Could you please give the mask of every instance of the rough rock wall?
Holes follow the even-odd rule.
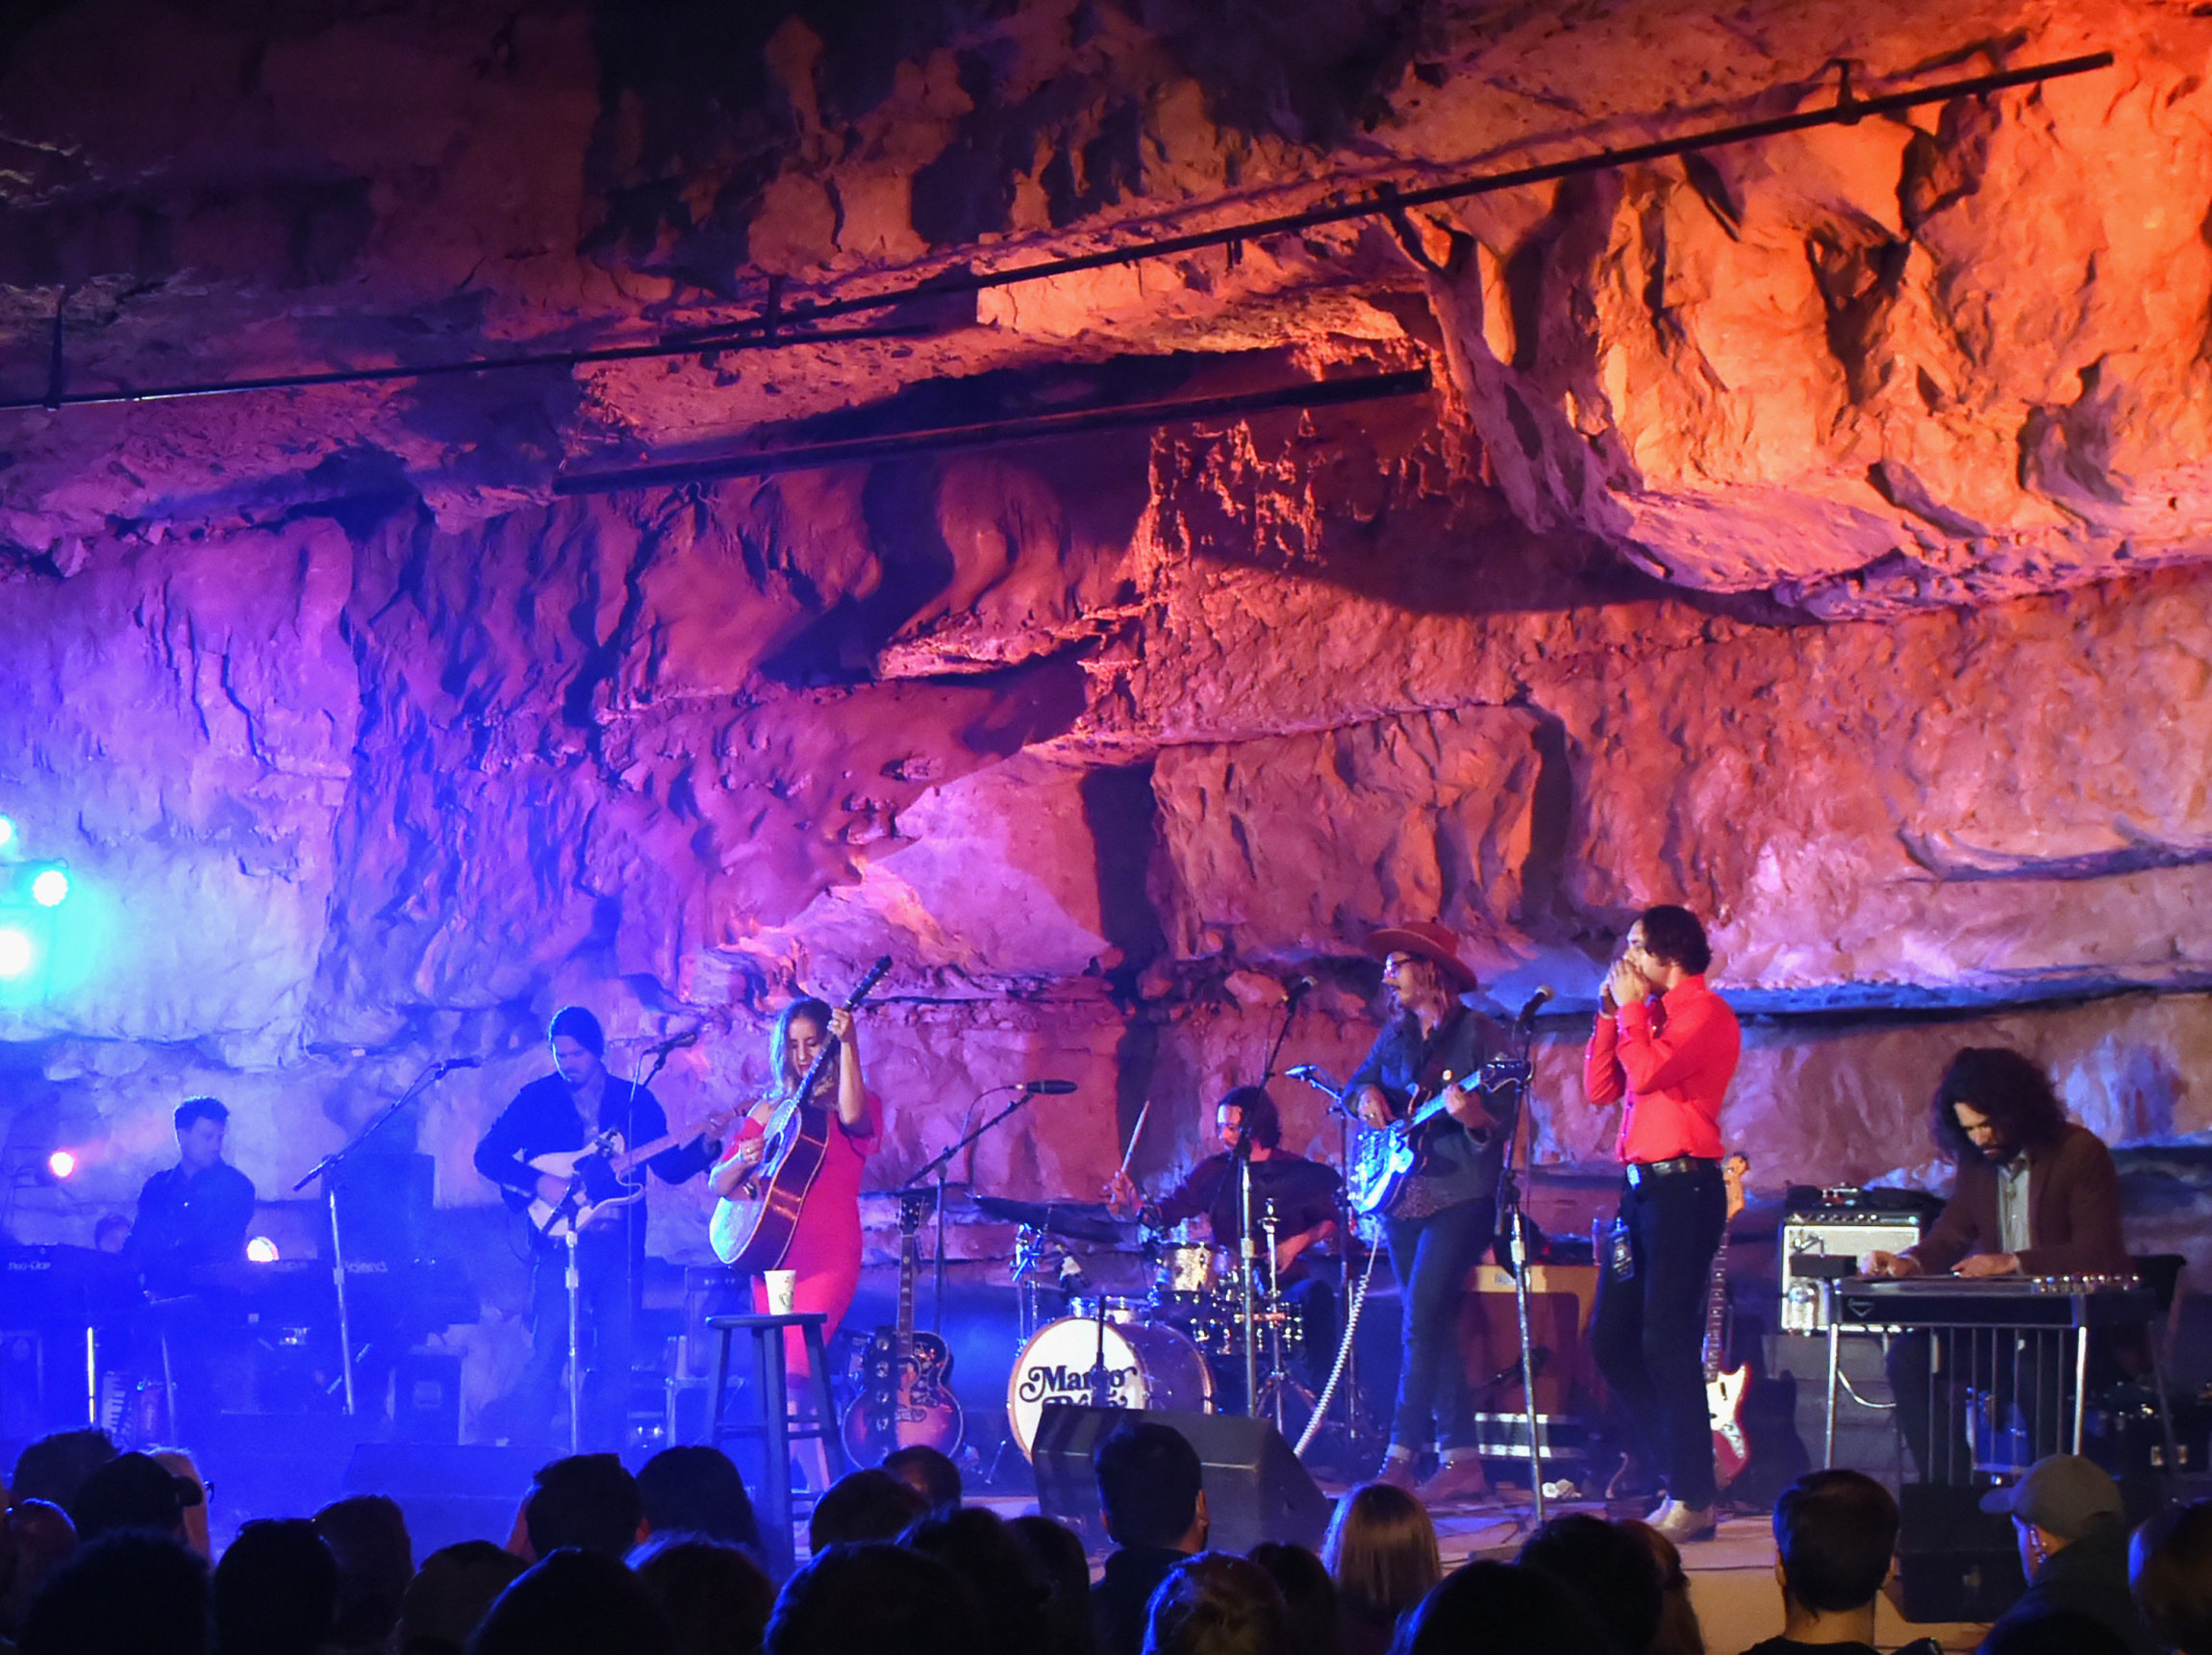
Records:
[[[2204,416],[2207,22],[2172,7],[1751,7],[1729,19],[1664,3],[1481,17],[1406,7],[768,7],[716,25],[610,7],[293,16],[96,3],[51,6],[0,37],[0,382],[37,398],[59,308],[70,389],[603,344],[749,313],[771,276],[817,295],[1311,204],[1354,184],[1436,177],[1818,102],[1842,58],[1865,90],[2110,46],[2099,76],[1430,212],[906,308],[910,338],[0,417],[0,807],[79,877],[50,972],[0,993],[11,1150],[99,1143],[84,1200],[122,1199],[161,1155],[166,1104],[206,1088],[239,1105],[239,1158],[272,1191],[446,1052],[493,1055],[421,1110],[446,1203],[490,1199],[465,1164],[473,1134],[536,1064],[543,1014],[567,997],[601,1005],[627,1054],[663,1026],[704,1026],[663,1088],[694,1108],[759,1083],[765,1020],[797,985],[835,990],[884,950],[896,961],[869,1049],[895,1123],[874,1179],[891,1185],[951,1139],[976,1092],[1036,1073],[1078,1079],[978,1152],[977,1189],[1088,1194],[1146,1097],[1159,1101],[1141,1170],[1194,1151],[1204,1099],[1264,1062],[1289,979],[1316,977],[1283,1055],[1348,1067],[1370,1029],[1365,931],[1410,912],[1460,925],[1505,1005],[1546,981],[1574,1003],[1635,907],[1679,897],[1713,916],[1727,990],[1764,1014],[1730,1121],[1777,1182],[1917,1166],[1920,1098],[1967,1023],[1829,1018],[1974,1008],[2054,1062],[2083,1116],[2148,1141],[2212,1127],[2191,1088],[2208,982]],[[1160,395],[1425,364],[1435,396],[564,500],[560,469],[715,451],[734,439],[1048,409],[1119,386]],[[1546,1066],[1546,1153],[1601,1156],[1607,1123],[1574,1107],[1564,1024]],[[22,1196],[16,1227],[78,1239],[94,1209]],[[1992,1010],[2140,988],[2158,994],[2049,1015]]]

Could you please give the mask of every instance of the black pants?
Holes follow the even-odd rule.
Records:
[[[626,1238],[618,1225],[612,1236],[587,1236],[578,1246],[579,1308],[578,1346],[585,1368],[581,1442],[586,1450],[621,1450],[628,1397],[632,1317]],[[532,1354],[512,1393],[513,1421],[520,1433],[550,1433],[563,1398],[569,1335],[566,1245],[533,1245]]]
[[[1648,1177],[1623,1191],[1620,1211],[1630,1243],[1634,1273],[1622,1281],[1603,1258],[1591,1337],[1594,1358],[1626,1415],[1633,1449],[1664,1475],[1671,1495],[1685,1506],[1709,1507],[1717,1497],[1711,1432],[1701,1364],[1701,1347],[1711,1264],[1724,1220],[1726,1195],[1717,1164]]]
[[[1475,1445],[1477,1439],[1472,1404],[1458,1342],[1458,1315],[1465,1280],[1495,1238],[1496,1201],[1488,1197],[1457,1204],[1421,1218],[1386,1217],[1383,1235],[1400,1289],[1402,1329],[1401,1361],[1392,1436],[1393,1444],[1420,1451],[1433,1443],[1445,1452]]]

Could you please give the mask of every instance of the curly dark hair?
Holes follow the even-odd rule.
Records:
[[[1665,963],[1680,965],[1688,973],[1702,974],[1711,964],[1711,949],[1702,924],[1688,909],[1668,903],[1647,908],[1637,918],[1643,929],[1645,949],[1654,958]]]
[[[1260,1146],[1271,1150],[1280,1145],[1281,1134],[1279,1112],[1270,1094],[1263,1087],[1245,1086],[1234,1089],[1219,1099],[1216,1108],[1240,1110],[1242,1129]]]
[[[2057,1142],[2067,1125],[2066,1114],[2046,1072],[2026,1057],[2005,1048],[1971,1047],[1958,1051],[1942,1077],[1932,1105],[1931,1131],[1937,1146],[1955,1161],[1979,1154],[1958,1121],[1953,1106],[1962,1102],[1987,1117],[2009,1145],[2029,1153]]]

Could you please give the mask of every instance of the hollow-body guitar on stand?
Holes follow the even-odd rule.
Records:
[[[900,1201],[901,1266],[897,1317],[893,1326],[877,1330],[863,1360],[866,1390],[844,1411],[841,1423],[844,1446],[856,1465],[873,1465],[899,1448],[921,1444],[950,1455],[958,1451],[964,1433],[964,1414],[948,1384],[954,1358],[946,1342],[936,1332],[917,1332],[914,1325],[914,1286],[918,1265],[917,1234],[930,1198],[926,1193],[909,1193]]]
[[[1711,1272],[1702,1362],[1713,1438],[1716,1482],[1723,1490],[1744,1470],[1751,1455],[1744,1421],[1744,1410],[1752,1375],[1747,1364],[1724,1367],[1727,1357],[1727,1276],[1728,1227],[1745,1207],[1745,1178],[1750,1166],[1747,1157],[1737,1152],[1726,1157],[1722,1169],[1727,1196],[1726,1215]]]
[[[812,1093],[839,1054],[839,1041],[828,1038],[792,1094],[783,1099],[764,1127],[764,1154],[758,1166],[733,1192],[717,1201],[709,1233],[717,1257],[743,1274],[780,1267],[789,1250],[804,1202],[823,1164],[836,1113],[812,1102]],[[845,1001],[846,1011],[857,1011],[892,965],[890,955],[880,957]]]

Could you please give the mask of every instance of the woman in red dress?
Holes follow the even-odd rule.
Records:
[[[881,1136],[881,1105],[864,1085],[853,1013],[809,997],[795,1002],[781,1014],[771,1034],[770,1067],[777,1088],[742,1120],[728,1151],[709,1176],[715,1194],[727,1197],[763,1157],[765,1124],[796,1089],[828,1041],[836,1040],[839,1052],[808,1101],[831,1110],[834,1120],[820,1168],[803,1202],[782,1267],[796,1271],[794,1310],[826,1314],[825,1337],[834,1334],[854,1298],[860,1273],[862,1243],[858,1198],[865,1163]],[[796,1382],[811,1372],[800,1334],[792,1329],[786,1335],[792,1395],[806,1398],[812,1391]],[[756,1314],[767,1311],[765,1281],[756,1276],[752,1290]]]

